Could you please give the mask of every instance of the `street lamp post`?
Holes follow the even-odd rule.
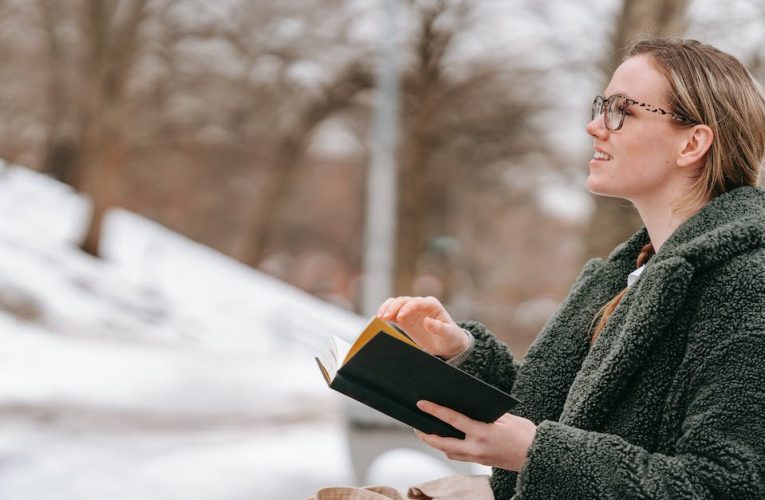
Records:
[[[396,24],[398,13],[398,0],[383,0],[385,11],[381,42],[379,46],[374,118],[371,149],[371,159],[368,170],[366,200],[364,271],[362,303],[363,314],[372,316],[383,300],[393,294],[393,285],[396,206],[396,157],[398,114],[398,69],[396,57]]]

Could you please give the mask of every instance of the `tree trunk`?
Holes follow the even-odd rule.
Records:
[[[687,5],[687,0],[624,0],[613,38],[611,56],[604,65],[605,87],[613,72],[623,60],[630,45],[638,39],[649,36],[681,35],[685,29]],[[619,199],[597,196],[595,200],[596,207],[587,230],[586,241],[586,257],[600,256],[605,258],[617,244],[626,239],[640,227],[641,221],[637,212],[630,203]]]
[[[403,99],[405,116],[399,157],[398,196],[395,249],[395,267],[393,283],[395,295],[412,295],[419,272],[418,268],[429,238],[428,230],[436,231],[444,227],[445,214],[441,206],[430,206],[431,192],[438,189],[433,182],[431,159],[434,148],[431,137],[435,115],[439,112],[439,96],[444,90],[443,61],[450,47],[454,33],[438,23],[452,10],[460,16],[462,6],[438,2],[422,10],[416,48],[417,64],[409,79],[410,83]],[[435,195],[446,196],[446,189]]]
[[[95,168],[90,171],[91,176],[89,190],[92,194],[92,210],[86,234],[80,246],[83,251],[96,257],[100,257],[100,244],[104,218],[109,209],[117,204],[119,196],[119,188],[121,175],[126,156],[124,143],[118,131],[112,129],[109,137],[103,140],[103,144],[99,145],[97,153],[93,155],[93,164]]]
[[[91,196],[92,210],[86,233],[80,245],[82,250],[96,257],[100,256],[100,243],[103,219],[109,208],[117,205],[120,180],[126,157],[123,129],[127,121],[125,88],[138,50],[138,28],[145,18],[146,0],[131,0],[122,19],[116,17],[120,14],[119,1],[88,0],[83,20],[83,32],[86,48],[84,63],[83,105],[81,127],[82,147],[78,171],[83,175],[80,181],[83,190]]]

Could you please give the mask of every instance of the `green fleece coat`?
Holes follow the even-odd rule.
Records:
[[[599,308],[624,288],[641,247],[649,241],[645,228],[614,250],[608,260],[594,259],[587,263],[567,297],[531,346],[523,363],[513,362],[510,352],[476,321],[462,324],[476,336],[475,350],[461,368],[517,396],[523,403],[513,412],[539,425],[526,462],[519,474],[495,468],[491,485],[497,499],[567,499],[690,498],[765,499],[765,191],[744,186],[716,198],[674,232],[647,265],[638,282],[631,287],[591,349],[587,335]]]

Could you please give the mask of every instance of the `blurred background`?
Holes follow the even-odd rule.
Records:
[[[332,334],[352,338],[378,304],[389,295],[434,295],[444,302],[455,318],[483,320],[520,357],[563,297],[586,258],[605,255],[640,226],[635,212],[626,203],[591,197],[583,188],[592,148],[585,129],[593,96],[602,92],[630,41],[652,34],[680,35],[706,41],[741,58],[761,82],[765,76],[765,3],[761,0],[549,0],[0,0],[0,481],[0,499],[180,498],[189,499],[304,498],[323,485],[360,482],[349,447],[348,407],[324,385],[311,357]],[[363,479],[404,484],[448,471],[442,463],[418,461],[399,452]]]

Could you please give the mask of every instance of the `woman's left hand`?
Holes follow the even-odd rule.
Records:
[[[467,435],[464,440],[443,437],[414,430],[421,441],[445,453],[448,459],[471,462],[518,472],[525,462],[527,454],[536,434],[536,425],[529,420],[507,413],[494,422],[489,424],[475,420],[448,408],[426,401],[418,401],[417,407],[463,432]]]

